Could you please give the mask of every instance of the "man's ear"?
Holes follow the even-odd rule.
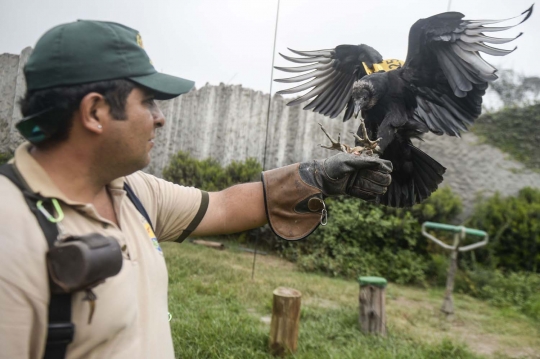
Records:
[[[101,133],[106,125],[108,118],[109,118],[110,108],[103,95],[95,92],[91,92],[83,97],[80,103],[78,113],[82,127],[94,133]]]

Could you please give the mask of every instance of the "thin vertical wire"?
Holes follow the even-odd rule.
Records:
[[[448,0],[447,12],[450,11],[452,0]]]
[[[266,129],[264,149],[263,162],[263,171],[266,167],[267,148],[268,138],[270,114],[272,96],[273,78],[274,62],[275,58],[276,42],[278,26],[279,12],[280,4],[280,0],[277,1],[277,6],[274,37],[272,55],[272,60],[270,82],[270,86],[268,104],[267,110]],[[252,268],[252,281],[254,277],[255,266],[257,251],[257,247],[260,235],[260,231],[257,231],[257,234],[254,249],[254,254]]]

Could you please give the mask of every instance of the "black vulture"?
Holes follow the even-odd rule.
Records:
[[[447,12],[419,20],[410,28],[407,58],[404,63],[396,60],[386,60],[373,48],[364,44],[358,45],[340,45],[333,49],[313,51],[303,51],[289,50],[303,57],[295,58],[279,54],[291,62],[309,64],[298,67],[275,67],[280,70],[288,72],[309,72],[302,75],[275,81],[290,83],[313,79],[297,87],[277,92],[280,94],[292,94],[312,88],[309,92],[287,104],[296,105],[312,99],[304,108],[334,118],[344,111],[344,122],[361,113],[360,125],[356,134],[354,148],[336,141],[323,129],[332,142],[332,146],[326,147],[358,154],[363,151],[391,161],[393,165],[392,182],[385,195],[380,198],[380,203],[393,207],[409,207],[426,199],[436,190],[443,179],[444,167],[412,144],[411,139],[428,132],[443,135],[458,136],[469,127],[481,113],[482,98],[490,82],[497,79],[496,70],[480,56],[479,52],[502,57],[515,50],[503,50],[485,44],[505,44],[517,38],[499,38],[487,36],[483,33],[507,30],[529,19],[533,6],[515,18],[500,20],[463,20],[464,15],[458,12]],[[516,25],[496,27],[484,26],[522,17]]]

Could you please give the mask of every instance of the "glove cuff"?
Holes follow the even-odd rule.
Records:
[[[305,238],[315,230],[321,222],[322,212],[325,207],[322,194],[320,189],[307,183],[300,177],[299,168],[299,163],[263,172],[262,173],[262,179],[264,191],[265,207],[269,224],[272,230],[278,237],[288,240],[297,240]]]

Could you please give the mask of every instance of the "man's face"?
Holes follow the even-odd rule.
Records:
[[[149,153],[154,144],[155,129],[164,125],[164,116],[154,100],[154,95],[150,92],[137,86],[128,96],[125,109],[126,116],[126,120],[116,120],[111,118],[107,131],[107,138],[102,149],[107,151],[107,155],[101,150],[102,156],[108,156],[109,160],[105,161],[115,166],[114,171],[120,170],[126,174],[130,174],[147,166],[150,161]]]

